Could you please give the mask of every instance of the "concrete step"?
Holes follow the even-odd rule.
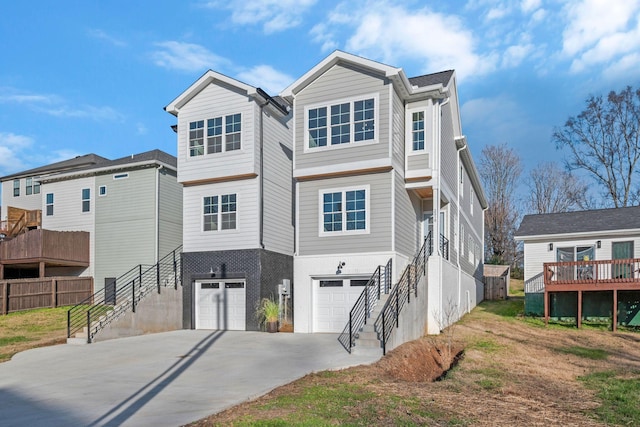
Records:
[[[380,341],[376,338],[377,339],[357,339],[355,343],[355,347],[358,348],[358,347],[363,348],[376,348],[381,347],[381,345]]]
[[[358,332],[357,336],[359,340],[378,340],[378,336],[377,332],[372,330],[370,331],[363,331],[365,330]]]
[[[87,340],[85,336],[85,338],[74,337],[70,337],[72,338],[67,338],[67,344],[76,345],[85,345],[87,344]]]

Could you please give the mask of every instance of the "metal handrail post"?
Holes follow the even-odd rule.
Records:
[[[159,295],[161,293],[160,278],[160,264],[159,261],[156,265],[156,273],[157,291]]]
[[[90,344],[91,342],[91,329],[90,331],[91,319],[90,310],[88,310],[87,313],[87,343]]]
[[[135,288],[135,279],[131,282],[132,284],[132,312],[136,313],[136,307]]]

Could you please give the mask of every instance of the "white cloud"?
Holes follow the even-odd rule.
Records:
[[[25,164],[23,157],[28,157],[31,152],[31,146],[33,145],[33,141],[31,137],[10,133],[6,133],[0,132],[0,176],[2,176],[19,171],[25,168]]]
[[[534,11],[539,8],[540,8],[541,4],[541,0],[523,0],[521,3],[521,8],[524,13],[530,13]]]
[[[486,15],[486,20],[490,21],[500,19],[506,16],[510,13],[510,10],[506,7],[494,7],[489,10]]]
[[[503,68],[511,68],[516,67],[522,63],[524,59],[528,57],[535,48],[532,44],[523,44],[521,45],[514,45],[507,48],[503,54],[502,63]]]
[[[152,57],[156,65],[166,68],[192,72],[200,71],[204,71],[208,69],[219,69],[229,61],[211,52],[203,46],[196,44],[174,41],[166,41],[155,44],[161,49],[152,53]]]
[[[127,46],[127,43],[120,39],[109,34],[102,30],[98,29],[89,29],[87,32],[89,36],[90,36],[99,40],[105,41],[114,46],[119,47],[123,47]]]
[[[211,1],[206,4],[207,7],[219,9],[220,8],[231,10],[231,19],[233,23],[244,25],[263,25],[263,31],[267,34],[283,31],[290,28],[296,27],[302,23],[303,16],[318,0],[232,0],[227,2],[221,1]]]
[[[380,7],[370,4],[360,12],[351,14],[350,23],[356,26],[355,32],[346,43],[346,49],[370,58],[377,58],[389,64],[396,64],[408,61],[420,61],[424,72],[431,72],[446,69],[456,69],[460,79],[471,74],[482,75],[496,69],[497,57],[492,53],[481,55],[475,51],[475,41],[473,35],[459,17],[433,12],[427,9],[417,10],[410,10],[397,6],[390,7],[380,3]]]
[[[271,95],[274,95],[278,93],[294,81],[294,77],[278,71],[267,65],[258,65],[248,70],[238,73],[237,78],[241,81],[245,82],[253,86],[261,88]]]
[[[569,23],[563,33],[563,53],[568,56],[573,56],[590,49],[601,39],[619,33],[625,33],[630,20],[637,20],[640,4],[640,0],[609,1],[595,0],[570,1],[561,12],[569,18]],[[636,47],[640,42],[640,40],[636,40]]]

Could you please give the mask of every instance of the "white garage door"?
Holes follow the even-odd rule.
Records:
[[[314,280],[314,332],[342,332],[349,319],[349,312],[362,292],[368,280],[364,278],[354,278],[350,279]]]
[[[245,281],[199,281],[195,283],[196,293],[196,329],[242,330],[246,330],[246,302]]]

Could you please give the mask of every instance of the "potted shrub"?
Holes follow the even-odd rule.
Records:
[[[264,325],[267,331],[272,333],[278,331],[279,309],[279,303],[270,298],[264,298],[259,301],[256,310],[256,315],[258,319],[261,326]]]

